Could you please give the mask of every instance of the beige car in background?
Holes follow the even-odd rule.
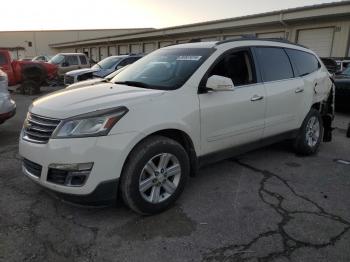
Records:
[[[85,68],[90,68],[90,64],[89,59],[84,53],[60,53],[51,58],[49,62],[49,63],[54,64],[58,66],[58,76],[62,76],[67,72],[74,70]]]

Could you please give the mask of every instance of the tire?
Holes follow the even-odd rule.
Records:
[[[317,152],[321,143],[323,135],[323,123],[322,118],[319,112],[315,109],[311,109],[305,119],[294,142],[294,147],[297,154],[304,155],[311,155]]]
[[[127,206],[136,212],[145,215],[149,215],[159,213],[167,209],[178,199],[184,188],[190,172],[190,163],[188,155],[184,148],[177,142],[164,136],[152,136],[139,143],[131,152],[125,165],[121,176],[120,185],[121,194],[124,201]]]

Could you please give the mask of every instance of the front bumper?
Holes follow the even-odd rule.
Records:
[[[33,175],[25,169],[25,165],[22,166],[24,174],[32,180],[42,186],[50,190],[55,192],[64,199],[73,199],[73,202],[79,203],[79,198],[83,202],[94,202],[94,197],[97,203],[101,197],[104,202],[116,195],[118,180],[121,174],[123,165],[133,145],[133,141],[137,134],[133,133],[128,133],[98,137],[66,139],[50,139],[47,144],[39,144],[33,143],[23,140],[21,135],[19,145],[19,152],[22,157],[41,167],[38,175]],[[48,181],[49,166],[53,164],[63,164],[90,163],[94,163],[87,180],[83,186],[75,187],[56,184]],[[111,185],[116,186],[113,191]],[[106,191],[105,195],[101,194]]]

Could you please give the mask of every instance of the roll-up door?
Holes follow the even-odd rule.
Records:
[[[159,46],[160,48],[168,46],[173,44],[173,42],[169,41],[162,41],[164,42],[159,42]]]
[[[305,30],[299,30],[298,35],[298,43],[307,47],[311,49],[315,52],[321,57],[330,57],[331,55],[333,40],[334,30],[333,26],[328,28],[311,29]]]
[[[151,52],[155,50],[156,49],[155,44],[156,43],[145,43],[144,46],[144,53],[146,53],[146,54]]]
[[[285,32],[281,31],[281,32],[263,33],[261,33],[257,34],[257,37],[260,38],[285,38]]]
[[[120,45],[119,48],[119,54],[122,55],[129,54],[129,46],[127,45]]]
[[[98,62],[98,54],[97,49],[96,47],[92,47],[90,50],[91,59],[95,61],[96,62]]]
[[[100,60],[102,60],[106,58],[107,56],[108,58],[108,51],[107,47],[100,47],[99,50],[99,56]]]
[[[116,46],[109,46],[108,49],[108,55],[110,56],[117,55],[117,51]]]
[[[132,44],[131,47],[131,53],[134,54],[140,54],[142,52],[141,49],[141,45],[139,44]]]

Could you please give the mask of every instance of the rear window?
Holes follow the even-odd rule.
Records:
[[[0,52],[0,65],[2,65],[7,64],[6,57],[2,54]]]
[[[85,56],[79,56],[81,64],[84,65],[88,64],[87,63],[87,60]]]
[[[292,66],[286,53],[283,49],[274,47],[256,47],[260,67],[261,67],[264,82],[275,81],[280,80],[289,79],[294,77]]]
[[[295,68],[296,77],[297,76],[304,76],[314,72],[318,70],[321,66],[317,58],[312,54],[302,51],[290,49],[286,49],[286,51],[292,62]]]

